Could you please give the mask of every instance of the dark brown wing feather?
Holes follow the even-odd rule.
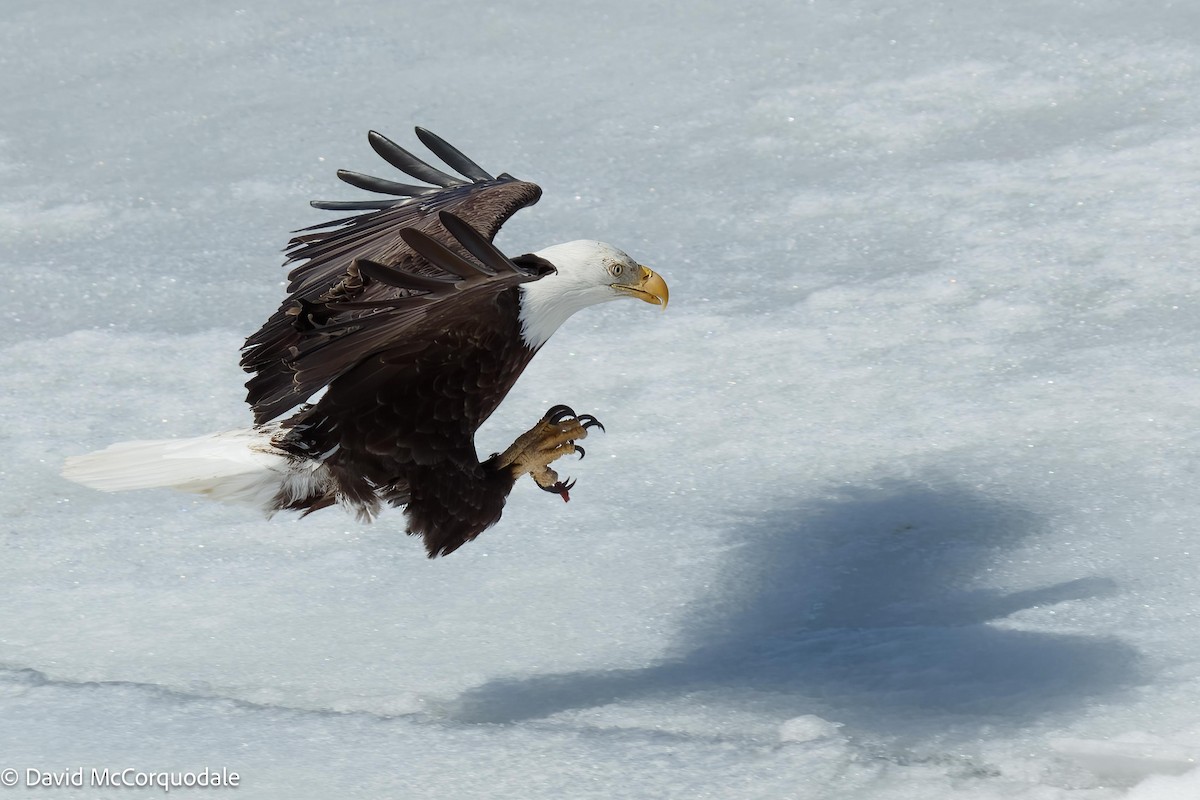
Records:
[[[363,296],[373,287],[382,287],[366,309],[362,300],[308,303],[301,314],[292,315],[295,338],[285,360],[290,379],[277,393],[261,392],[256,408],[269,420],[295,405],[298,392],[306,398],[325,385],[344,393],[361,382],[364,368],[374,379],[411,359],[416,353],[438,352],[436,364],[449,364],[473,354],[484,358],[509,339],[521,346],[515,290],[520,284],[539,279],[552,268],[505,260],[502,270],[485,267],[469,256],[460,256],[439,242],[438,238],[413,230],[404,231],[413,253],[392,267],[365,261],[354,262],[350,271],[364,284]],[[425,383],[436,384],[437,373],[432,371]],[[444,211],[443,215],[452,225],[457,218]],[[372,400],[364,395],[362,405],[369,408]]]
[[[455,253],[464,249],[439,221],[439,212],[448,211],[490,242],[507,219],[519,209],[537,202],[542,189],[504,174],[495,178],[438,137],[418,127],[418,137],[448,165],[466,177],[460,179],[431,166],[376,132],[369,133],[369,143],[383,158],[412,177],[435,184],[431,186],[413,186],[343,171],[338,176],[353,186],[397,197],[379,201],[342,203],[314,202],[318,208],[350,208],[367,213],[323,223],[301,231],[288,245],[286,264],[296,264],[289,274],[289,294],[276,313],[245,342],[241,365],[255,375],[247,382],[248,396],[257,423],[264,423],[303,403],[316,391],[405,328],[393,317],[430,302],[410,285],[398,285],[363,274],[356,262],[370,262],[417,277],[430,277],[443,271],[415,252],[401,233],[410,229],[421,232]],[[311,352],[316,339],[325,347],[333,337],[350,339],[327,350],[319,368],[303,367],[298,356]],[[415,295],[420,299],[388,312],[393,321],[385,326],[373,319],[390,301]]]
[[[518,287],[553,270],[546,262],[508,260],[458,218],[443,212],[444,223],[458,232],[454,242],[465,251],[480,250],[489,260],[453,253],[434,237],[410,230],[405,236],[415,255],[441,271],[431,276],[410,274],[405,261],[394,267],[358,262],[362,278],[401,287],[413,280],[420,290],[390,299],[367,315],[345,318],[324,306],[310,304],[311,327],[305,329],[290,363],[299,385],[329,384],[323,398],[288,418],[274,444],[298,455],[322,457],[335,478],[336,494],[373,516],[382,501],[407,506],[408,532],[423,535],[429,556],[448,554],[498,520],[515,477],[507,470],[490,469],[478,460],[473,434],[506,395],[535,352],[521,340]],[[327,493],[297,501],[292,497],[283,507],[302,509],[322,508],[334,502]]]

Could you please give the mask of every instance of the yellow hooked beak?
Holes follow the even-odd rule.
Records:
[[[610,285],[616,290],[649,303],[661,306],[665,310],[669,297],[669,291],[666,283],[659,275],[645,266],[639,265],[639,277],[635,283],[625,284],[618,283]]]

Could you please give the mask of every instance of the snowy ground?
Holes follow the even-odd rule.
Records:
[[[86,797],[90,789],[25,789],[27,769],[237,770],[240,798],[836,798],[840,800],[1170,800],[1200,797],[1200,536],[1197,530],[1200,136],[1200,5],[1157,1],[882,2],[607,3],[5,2],[0,28],[0,264],[3,268],[0,536],[0,767],[20,770],[12,796]],[[610,432],[590,445],[569,507],[525,484],[514,493],[502,524],[448,559],[428,562],[395,513],[368,527],[335,512],[273,522],[166,491],[104,496],[58,478],[62,458],[122,439],[188,435],[246,425],[236,348],[281,298],[286,232],[325,218],[307,199],[351,199],[333,169],[378,169],[364,132],[375,127],[408,144],[413,123],[435,130],[492,169],[539,181],[546,198],[507,226],[499,243],[514,254],[580,236],[611,240],[664,273],[673,295],[667,314],[622,303],[585,312],[560,332],[481,435],[481,450],[497,449],[556,401],[598,414]]]

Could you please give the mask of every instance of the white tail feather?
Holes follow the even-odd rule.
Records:
[[[62,470],[63,477],[92,488],[108,492],[165,487],[204,495],[217,500],[257,505],[270,512],[277,509],[281,497],[286,501],[321,493],[329,483],[328,474],[319,461],[298,458],[270,446],[275,427],[223,432],[194,438],[122,442],[92,453],[68,458]]]

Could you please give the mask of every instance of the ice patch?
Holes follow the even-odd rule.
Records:
[[[110,211],[99,203],[69,203],[43,208],[30,208],[25,203],[0,203],[0,241],[11,243],[23,240],[36,244],[46,240],[64,238],[93,238],[105,232],[112,225],[108,221]]]
[[[1127,793],[1123,800],[1193,800],[1200,797],[1200,769],[1195,769],[1177,777],[1159,776],[1148,778]]]
[[[1049,742],[1054,750],[1070,758],[1105,781],[1125,785],[1131,785],[1155,775],[1179,776],[1197,769],[1200,759],[1200,746],[1174,744],[1157,740],[1153,737],[1144,737],[1151,741],[1093,740],[1059,738]],[[1181,783],[1199,786],[1200,773]],[[1130,798],[1142,796],[1132,792]],[[1173,795],[1181,799],[1186,795]],[[1145,795],[1152,798],[1158,795]]]
[[[788,743],[803,743],[826,739],[841,738],[840,730],[843,726],[839,723],[833,723],[813,715],[804,715],[787,720],[779,726],[779,737],[781,742]]]

